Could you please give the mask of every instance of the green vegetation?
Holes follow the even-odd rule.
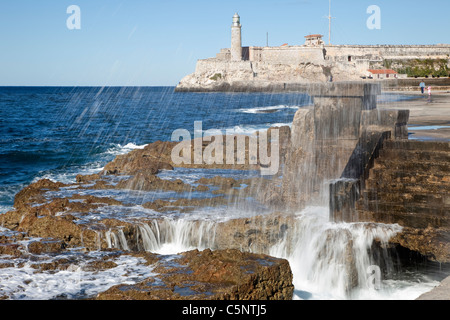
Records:
[[[449,77],[450,71],[447,65],[448,61],[445,59],[415,59],[413,60],[395,61],[395,64],[403,66],[395,69],[399,74],[406,74],[410,77]],[[390,63],[392,66],[393,61],[385,60],[384,63],[385,66]]]
[[[217,80],[222,78],[222,74],[220,73],[216,73],[214,76],[210,77],[210,80],[217,81]]]
[[[383,64],[386,69],[391,69],[392,67],[392,65],[393,61],[391,60],[387,60],[387,59],[383,61]]]

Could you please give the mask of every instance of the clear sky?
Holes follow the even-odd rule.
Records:
[[[10,85],[55,86],[110,86],[133,85],[141,86],[176,85],[182,77],[194,71],[196,60],[215,56],[219,49],[230,47],[230,29],[233,13],[238,12],[241,17],[243,46],[264,46],[269,32],[269,46],[304,44],[304,35],[321,32],[328,43],[328,0],[163,0],[0,0],[0,86]],[[450,0],[332,0],[332,44],[427,44],[450,43]],[[81,10],[81,30],[69,30],[65,24],[70,15],[65,12],[70,5],[77,5]],[[371,4],[381,8],[381,29],[370,30],[365,23],[370,16],[366,11]]]

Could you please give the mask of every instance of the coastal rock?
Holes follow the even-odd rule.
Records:
[[[22,255],[22,252],[20,251],[20,247],[18,244],[10,243],[0,243],[0,255],[7,255],[15,257],[18,257]]]
[[[145,171],[149,175],[153,175],[157,173],[161,170],[173,170],[170,157],[173,146],[177,144],[176,142],[167,142],[157,141],[148,145],[147,145],[142,149],[136,149],[124,155],[119,155],[112,161],[106,165],[103,170],[103,173],[107,174],[124,175],[133,175],[141,171]]]
[[[102,172],[103,175],[129,175],[144,174],[148,176],[155,175],[162,170],[173,170],[174,167],[195,168],[209,168],[236,169],[240,170],[259,169],[259,165],[250,163],[249,158],[249,137],[244,135],[229,135],[230,139],[234,139],[234,163],[227,163],[226,158],[226,144],[228,136],[222,135],[221,140],[217,141],[213,138],[211,142],[200,138],[185,142],[167,142],[157,141],[146,146],[142,149],[136,149],[127,154],[119,155],[112,161],[106,164]],[[180,143],[184,143],[188,153],[186,163],[174,163],[172,159],[172,150]],[[219,150],[223,150],[223,154],[216,154],[212,152],[214,158],[212,163],[206,161],[209,155],[208,150],[211,152],[212,145]],[[244,141],[245,150],[238,150],[238,145],[236,141],[240,139]],[[201,152],[201,163],[196,163],[194,154]],[[238,156],[242,155],[243,162],[238,161]],[[90,177],[86,178],[79,177],[80,182],[83,179],[91,179]]]
[[[224,250],[212,251],[208,249],[203,251],[194,250],[176,255],[175,258],[168,259],[163,256],[156,257],[151,254],[146,254],[154,268],[155,276],[134,285],[123,285],[115,286],[104,292],[97,295],[96,299],[101,300],[199,300],[291,300],[293,295],[292,274],[287,260],[274,258],[269,256],[246,253],[236,250]]]
[[[426,258],[432,261],[437,261],[443,263],[450,263],[450,229],[443,229],[430,227],[424,229],[408,228],[409,227],[403,228],[402,232],[390,239],[390,243],[399,245],[403,247],[419,253]]]
[[[27,248],[29,252],[34,254],[53,253],[58,253],[62,252],[65,247],[65,246],[64,242],[57,240],[51,240],[41,239],[43,240],[36,241],[32,241],[32,242],[28,244]]]
[[[232,178],[225,178],[220,176],[216,176],[212,178],[202,178],[196,181],[196,183],[206,185],[212,185],[220,187],[222,189],[229,189],[235,187],[240,187],[240,183],[236,180]]]
[[[47,191],[54,191],[58,190],[62,187],[68,186],[60,182],[54,182],[48,179],[43,179],[29,185],[16,194],[14,202],[14,207],[17,208],[25,205],[25,206],[31,203],[41,203],[45,201],[43,194]]]
[[[283,240],[286,234],[295,223],[295,217],[291,215],[287,215],[278,213],[262,215],[249,218],[234,219],[217,224],[216,228],[215,243],[215,248],[229,248],[240,249],[246,251],[263,253],[269,251],[269,248]]]
[[[274,92],[294,90],[304,92],[311,83],[323,83],[328,82],[331,74],[336,81],[360,80],[362,70],[359,65],[348,63],[331,62],[323,59],[323,53],[318,49],[319,60],[311,61],[311,57],[306,58],[309,62],[304,62],[274,61],[270,62],[258,61],[221,61],[220,59],[212,58],[198,61],[195,72],[184,77],[176,87],[176,91],[189,91],[212,92],[220,91],[241,92]]]
[[[117,189],[140,190],[144,191],[157,190],[169,190],[178,192],[187,191],[191,191],[194,189],[191,185],[183,183],[180,179],[172,180],[165,180],[158,177],[152,174],[148,174],[147,172],[138,172],[131,178],[127,180],[123,180],[119,182],[116,186]]]
[[[101,179],[101,176],[98,174],[84,175],[78,174],[76,177],[76,182],[79,183],[88,183]]]
[[[192,199],[178,199],[174,201],[166,201],[158,199],[151,202],[147,202],[142,205],[145,208],[151,209],[160,212],[170,211],[171,210],[178,209],[182,212],[187,212],[199,207],[209,207],[228,204],[229,200],[224,197],[212,197],[214,198]]]

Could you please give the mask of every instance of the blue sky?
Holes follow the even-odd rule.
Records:
[[[0,85],[67,86],[176,85],[182,77],[194,71],[196,60],[215,56],[220,49],[229,47],[232,16],[236,11],[241,15],[243,45],[265,46],[267,31],[269,34],[269,45],[275,46],[287,43],[291,45],[303,44],[305,34],[318,33],[328,36],[328,0],[230,0],[226,1],[206,0],[191,1],[185,0],[37,0],[0,0]],[[450,43],[450,0],[332,0],[333,31],[332,44],[425,44]],[[70,30],[66,27],[67,9],[71,5],[78,5],[81,10],[81,30]],[[381,30],[369,30],[365,24],[369,16],[366,11],[371,4],[381,8]]]

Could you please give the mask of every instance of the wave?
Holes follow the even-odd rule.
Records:
[[[15,195],[24,187],[25,187],[25,183],[20,185],[12,185],[0,186],[0,215],[14,209],[13,207],[14,199]]]
[[[48,179],[55,182],[70,183],[74,183],[77,175],[88,175],[98,173],[103,170],[105,164],[113,160],[115,156],[125,154],[137,149],[142,149],[147,145],[138,145],[134,143],[129,143],[125,145],[114,144],[105,151],[95,156],[95,159],[88,163],[80,165],[75,165],[68,168],[67,167],[60,169],[42,172],[33,179],[33,183],[43,179]]]
[[[103,169],[104,165],[98,161],[93,163],[87,164],[82,166],[78,166],[68,169],[63,169],[55,171],[51,171],[43,172],[35,177],[32,181],[33,184],[38,181],[43,179],[47,179],[54,182],[61,182],[67,184],[75,183],[77,174],[88,175],[98,173]]]
[[[300,106],[298,106],[276,105],[278,106],[275,106],[257,107],[246,109],[240,109],[237,111],[244,113],[254,114],[273,113],[289,109],[294,109],[296,110],[300,108]]]
[[[0,206],[0,215],[8,212],[14,209],[14,207],[13,206],[1,205]]]
[[[134,143],[127,143],[126,145],[116,144],[115,144],[106,151],[106,154],[117,155],[125,154],[133,150],[139,149],[143,149],[148,144],[141,145],[137,145]]]
[[[261,131],[265,131],[272,127],[280,127],[287,126],[291,127],[293,123],[266,123],[268,124],[252,125],[240,125],[228,128],[221,130],[223,131],[227,134],[234,134],[251,135],[256,133],[257,132]]]

